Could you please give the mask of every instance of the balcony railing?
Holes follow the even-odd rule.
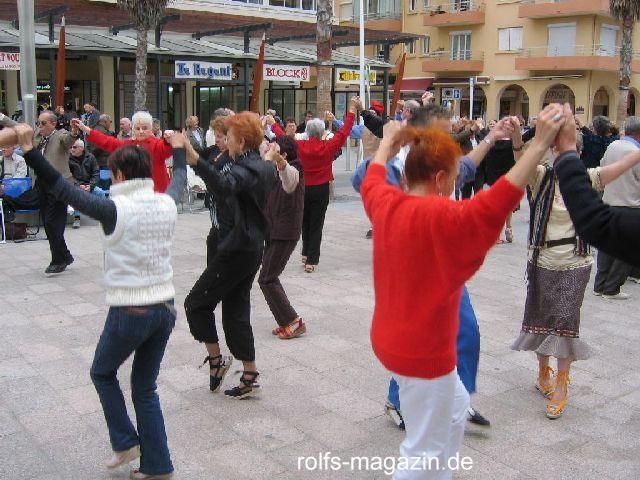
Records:
[[[402,16],[402,7],[401,0],[368,0],[364,2],[364,21],[387,19],[400,20]],[[353,21],[357,23],[359,20],[359,1],[355,0],[353,3]]]
[[[620,52],[620,47],[616,47],[599,44],[593,45],[570,45],[548,46],[541,46],[525,48],[521,50],[521,56],[526,57],[534,57],[583,56],[602,56],[609,57],[618,56]]]
[[[462,0],[457,2],[437,5],[431,5],[425,8],[426,12],[432,15],[447,13],[458,13],[470,11],[484,11],[484,3],[472,0]]]
[[[481,51],[463,50],[449,51],[439,50],[431,52],[425,56],[428,60],[445,61],[460,61],[479,60],[483,60],[484,53]]]

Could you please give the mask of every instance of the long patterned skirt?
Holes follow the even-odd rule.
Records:
[[[571,360],[584,360],[593,355],[592,349],[579,338],[580,312],[586,288],[590,277],[591,265],[567,270],[553,270],[529,264],[529,280],[521,333],[511,346],[513,350],[534,351],[542,355]]]

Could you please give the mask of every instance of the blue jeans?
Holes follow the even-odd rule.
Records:
[[[113,450],[117,452],[139,445],[141,450],[140,471],[149,475],[165,474],[174,471],[170,457],[162,412],[156,391],[157,387],[156,381],[167,342],[175,324],[176,314],[172,300],[166,303],[136,307],[110,307],[103,331],[99,339],[90,373],[102,405]],[[137,433],[128,415],[124,399],[117,377],[117,370],[133,352],[134,354],[131,377],[131,392],[137,420]]]
[[[469,394],[473,394],[476,390],[476,380],[478,368],[480,349],[480,334],[476,316],[471,303],[467,288],[464,286],[460,302],[459,311],[459,329],[457,339],[457,373],[466,389]],[[388,393],[388,401],[398,410],[400,410],[400,402],[398,385],[395,379],[391,377]]]

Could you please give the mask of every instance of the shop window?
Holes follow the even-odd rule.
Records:
[[[415,54],[416,46],[416,41],[414,40],[412,41],[410,41],[407,45],[407,53],[411,55]]]

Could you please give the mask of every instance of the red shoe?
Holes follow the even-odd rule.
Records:
[[[282,327],[281,332],[277,333],[279,339],[292,339],[298,337],[306,332],[306,325],[301,317],[298,318],[285,327]]]

